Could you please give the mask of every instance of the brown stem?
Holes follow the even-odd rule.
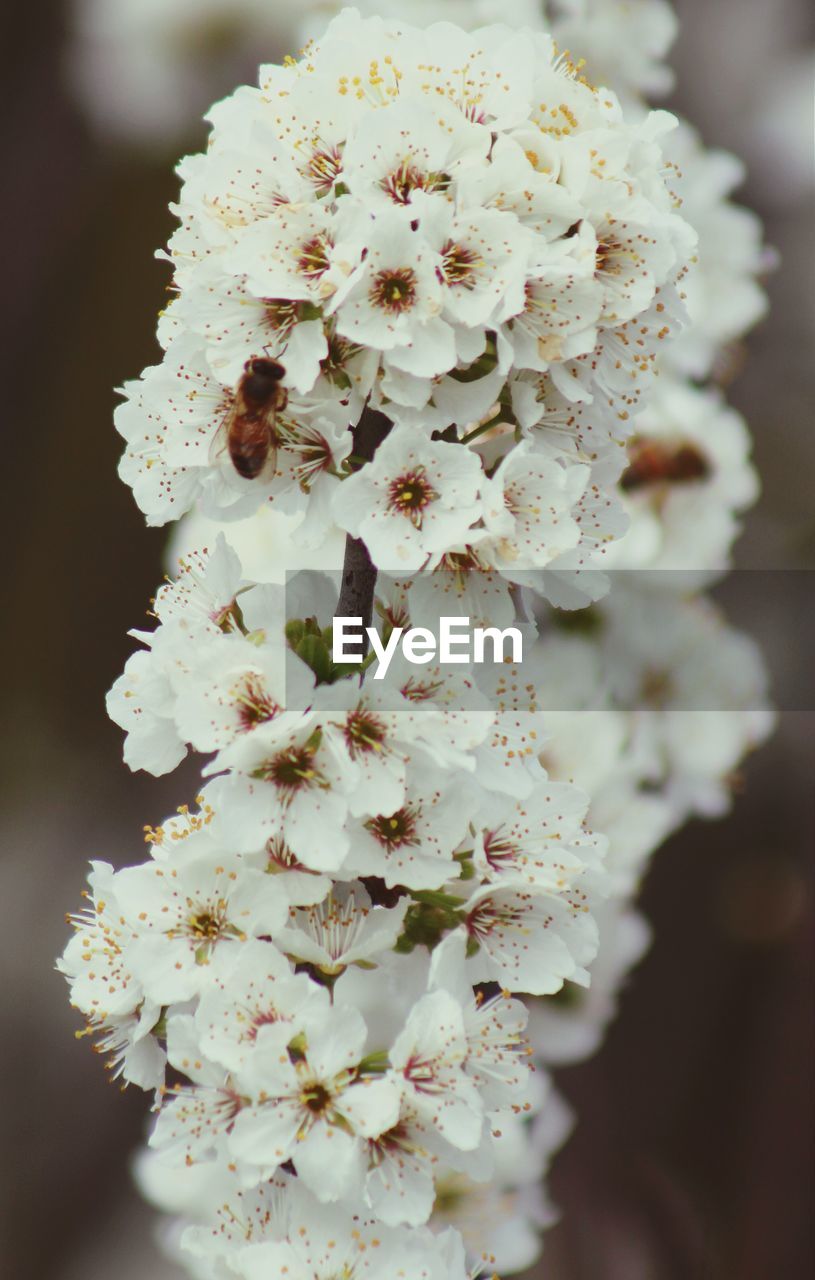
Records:
[[[348,535],[346,540],[341,588],[336,609],[336,617],[361,618],[363,628],[371,625],[377,571],[371,560],[366,546],[363,541]],[[367,652],[367,637],[363,641],[363,647]]]
[[[347,535],[341,586],[336,611],[337,617],[360,617],[362,621],[362,652],[367,654],[368,642],[364,628],[371,626],[377,573],[363,540]],[[354,442],[353,456],[369,462],[373,460],[376,450],[389,433],[392,425],[388,418],[377,411],[366,408],[353,434]]]

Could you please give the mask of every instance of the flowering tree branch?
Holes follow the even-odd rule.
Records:
[[[190,749],[207,758],[199,799],[147,833],[147,859],[120,872],[99,861],[60,967],[114,1074],[157,1094],[149,1164],[157,1180],[192,1178],[182,1258],[195,1274],[261,1277],[462,1280],[531,1264],[545,1211],[528,1196],[565,1124],[529,1056],[568,1058],[608,1020],[621,975],[646,945],[642,924],[627,907],[648,855],[689,813],[721,811],[729,769],[767,724],[746,711],[700,767],[696,740],[667,714],[692,662],[744,709],[761,676],[715,614],[666,590],[654,606],[633,590],[595,603],[589,628],[534,638],[535,594],[556,608],[585,604],[582,568],[626,564],[664,544],[669,565],[689,525],[698,549],[705,498],[716,506],[709,527],[720,540],[751,493],[744,441],[716,392],[672,385],[671,342],[682,327],[697,236],[678,211],[668,113],[629,112],[558,49],[580,45],[533,30],[395,26],[344,11],[300,60],[262,67],[261,83],[217,104],[208,152],[184,162],[178,228],[169,245],[175,296],[160,322],[163,362],[127,386],[115,423],[127,442],[120,470],[151,525],[201,514],[224,525],[213,547],[192,550],[154,600],[155,623],[108,696],[130,767],[169,773]],[[389,683],[348,678],[359,668],[330,660],[330,612],[371,624],[375,592],[399,623],[465,613],[500,629],[521,616],[533,638],[530,666],[466,672],[405,654],[388,667]],[[299,517],[279,567],[296,568],[300,553],[346,536],[339,602],[316,586],[304,618],[287,619],[282,589],[250,575],[249,562],[268,564],[268,506]],[[648,58],[633,59],[626,27],[624,97],[652,78],[653,28],[648,23]],[[715,342],[700,321],[688,360],[702,377]],[[640,689],[652,715],[635,717],[619,698]],[[395,585],[376,575],[397,565],[410,577]],[[533,1017],[519,996],[552,997]],[[627,521],[644,523],[647,536],[625,541]],[[602,54],[619,15],[596,31]]]

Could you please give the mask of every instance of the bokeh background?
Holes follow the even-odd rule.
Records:
[[[81,1041],[53,962],[68,936],[63,912],[75,909],[89,856],[121,863],[138,858],[144,823],[159,819],[194,788],[194,774],[161,782],[129,774],[121,763],[121,734],[105,717],[103,696],[131,649],[126,630],[139,624],[161,573],[162,533],[148,532],[115,471],[120,446],[110,423],[115,387],[155,358],[154,323],[169,277],[152,254],[170,232],[174,150],[151,156],[99,140],[76,106],[63,76],[71,9],[57,0],[4,6],[2,19],[2,342],[4,593],[0,961],[0,1273],[21,1280],[165,1280],[175,1275],[153,1246],[153,1219],[130,1186],[127,1162],[143,1128],[145,1099],[107,1087],[99,1064]],[[797,1280],[813,1275],[813,875],[815,717],[805,709],[784,711],[774,738],[746,767],[731,818],[689,826],[658,854],[642,902],[655,930],[655,946],[628,986],[619,1018],[600,1057],[559,1077],[580,1123],[556,1165],[552,1188],[564,1214],[536,1274],[552,1280]],[[701,127],[706,141],[739,151],[751,170],[740,197],[761,212],[782,264],[768,281],[772,313],[753,337],[731,400],[750,418],[765,492],[738,550],[743,567],[812,569],[815,556],[813,489],[813,226],[811,73],[815,18],[804,0],[674,0],[683,28],[674,56],[680,86],[671,101]],[[779,620],[763,632],[771,664],[790,687],[787,627]]]

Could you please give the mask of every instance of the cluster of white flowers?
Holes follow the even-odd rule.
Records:
[[[213,110],[208,152],[183,162],[178,228],[168,248],[177,294],[159,324],[165,359],[129,386],[115,422],[128,443],[120,471],[151,524],[176,519],[195,504],[217,519],[234,519],[266,502],[304,515],[298,537],[318,546],[333,525],[363,539],[377,566],[411,571],[457,554],[515,580],[532,569],[577,569],[623,532],[616,483],[626,461],[621,445],[683,306],[678,292],[696,241],[665,182],[660,141],[674,125],[664,112],[627,124],[612,92],[591,87],[547,36],[494,27],[470,36],[449,25],[412,30],[346,11],[300,61],[262,68],[259,89],[244,88]],[[246,432],[258,356],[279,367],[281,381],[274,420]],[[385,413],[393,428],[371,466],[357,469],[353,434],[365,407]]]
[[[386,20],[345,10],[299,59],[261,68],[259,88],[244,87],[212,109],[209,150],[182,162],[178,228],[168,249],[176,294],[158,324],[164,360],[128,386],[115,423],[127,442],[121,470],[149,524],[177,521],[170,580],[155,593],[154,622],[107,699],[131,768],[167,774],[192,750],[207,757],[197,801],[147,833],[148,859],[124,870],[94,862],[87,903],[60,965],[113,1076],[155,1093],[155,1120],[138,1175],[148,1197],[177,1217],[166,1244],[196,1277],[457,1280],[530,1266],[553,1214],[538,1184],[571,1123],[546,1070],[594,1051],[649,933],[633,902],[653,851],[689,817],[722,813],[740,760],[771,728],[761,658],[697,592],[727,567],[740,516],[757,492],[746,426],[706,380],[764,306],[753,277],[766,261],[754,220],[726,203],[735,173],[664,112],[647,112],[639,95],[669,86],[663,60],[676,24],[663,0],[552,0],[552,28],[574,53],[560,53],[533,3],[500,8],[529,26],[462,29],[495,17],[496,3],[415,3]],[[338,576],[311,573],[286,583],[287,569],[341,569],[344,549],[364,548],[380,635],[465,614],[475,625],[524,629],[524,662],[460,670],[395,657],[381,683],[336,660],[330,646]],[[413,7],[419,22],[450,14],[463,25],[405,26]]]
[[[87,902],[60,966],[114,1077],[157,1091],[153,1177],[203,1178],[210,1189],[182,1243],[201,1274],[226,1253],[236,1274],[251,1277],[296,1246],[286,1223],[305,1214],[350,1240],[370,1230],[400,1254],[408,1242],[400,1228],[462,1220],[465,1246],[411,1233],[417,1275],[464,1276],[466,1266],[527,1263],[541,1212],[529,1190],[530,1172],[542,1168],[538,1131],[551,1136],[551,1116],[535,1127],[547,1088],[531,1071],[525,1009],[515,994],[552,995],[567,981],[583,986],[598,943],[591,903],[606,890],[605,841],[586,826],[589,796],[572,783],[550,779],[539,758],[546,728],[540,712],[481,697],[465,710],[453,701],[443,671],[396,669],[387,684],[319,678],[329,652],[314,621],[287,620],[288,662],[282,663],[283,592],[243,580],[238,559],[222,538],[211,555],[195,557],[155,598],[156,626],[109,697],[110,714],[128,728],[126,755],[131,765],[159,773],[175,767],[188,744],[210,757],[198,802],[147,833],[149,860],[120,871],[95,862]],[[490,1231],[473,1206],[496,1176],[523,1229],[523,1241],[500,1220]],[[229,1205],[214,1222],[206,1216],[215,1202]]]
[[[74,32],[66,68],[73,89],[101,134],[151,149],[177,146],[192,135],[208,105],[264,59],[281,59],[321,35],[328,20],[344,6],[339,0],[160,0],[74,0]],[[422,27],[444,19],[468,31],[497,21],[516,28],[550,31],[562,49],[578,50],[591,62],[592,78],[599,83],[614,84],[623,101],[635,101],[638,93],[663,93],[672,86],[672,75],[664,60],[676,33],[677,21],[667,0],[359,0],[356,6],[364,16],[379,15]]]

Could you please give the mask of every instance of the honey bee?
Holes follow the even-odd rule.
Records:
[[[284,410],[288,401],[288,395],[282,383],[285,373],[284,367],[276,361],[268,358],[254,358],[247,361],[235,394],[235,400],[226,422],[227,449],[233,465],[240,476],[248,480],[256,479],[270,460],[273,466],[276,458],[278,438],[276,427],[276,416]]]
[[[710,467],[702,453],[689,443],[637,438],[629,444],[629,464],[620,481],[622,489],[627,492],[635,492],[652,485],[663,484],[683,484],[706,479],[710,472]]]

